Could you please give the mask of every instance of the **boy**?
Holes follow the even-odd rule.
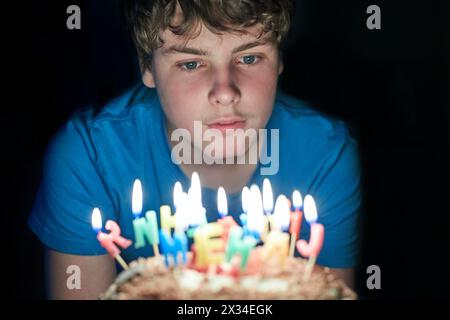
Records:
[[[275,195],[284,194],[289,197],[294,189],[300,190],[303,196],[309,193],[316,199],[320,223],[325,225],[325,242],[317,263],[329,267],[351,286],[357,251],[357,215],[360,205],[360,176],[355,143],[341,122],[325,118],[298,101],[277,92],[277,80],[283,69],[280,47],[288,31],[293,11],[293,0],[270,1],[169,0],[141,1],[125,1],[125,8],[139,57],[142,73],[143,84],[106,105],[97,116],[88,111],[73,117],[52,141],[46,155],[43,180],[29,221],[30,226],[47,248],[47,262],[49,293],[51,298],[96,298],[113,280],[116,274],[116,266],[97,241],[90,222],[92,209],[99,206],[105,220],[117,221],[125,238],[133,239],[131,196],[133,181],[140,178],[144,191],[144,210],[157,209],[164,204],[172,205],[172,189],[178,180],[187,191],[193,171],[198,172],[202,185],[202,198],[209,222],[217,219],[216,193],[220,185],[227,190],[229,213],[239,222],[242,187],[254,184],[261,186],[264,178],[270,178]],[[66,268],[75,264],[81,268],[81,290],[68,290]],[[139,249],[131,246],[121,254],[126,261],[153,254],[151,246]],[[217,139],[223,138],[223,144],[210,144],[208,139],[196,139],[198,128],[203,132],[210,130]],[[268,135],[244,135],[242,131],[267,129]],[[303,222],[300,238],[309,239],[309,226]],[[264,147],[273,160],[269,169],[263,159]],[[256,150],[259,161],[251,161],[251,153]],[[193,159],[200,153],[201,161]]]

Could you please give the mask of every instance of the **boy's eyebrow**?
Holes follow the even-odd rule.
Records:
[[[185,53],[189,54],[206,56],[209,55],[209,52],[199,49],[189,47],[177,45],[173,45],[168,48],[164,50],[163,49],[162,55],[169,55],[177,53]]]
[[[210,54],[208,51],[200,49],[185,46],[177,45],[173,45],[166,49],[161,53],[164,55],[168,55],[178,53],[184,53],[196,55],[207,56]],[[255,41],[247,43],[246,43],[235,48],[232,52],[233,54],[242,51],[250,49],[259,46],[264,45],[271,41],[267,40],[257,40],[259,41]]]
[[[265,40],[260,40],[247,43],[240,46],[232,50],[234,51],[231,52],[235,53],[253,48],[255,47],[264,45],[270,42],[268,39],[263,39]]]

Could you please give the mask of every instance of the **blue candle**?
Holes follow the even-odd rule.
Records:
[[[173,238],[169,233],[164,230],[160,230],[160,236],[161,248],[165,258],[165,263],[167,267],[170,267],[169,256],[173,256],[172,257],[174,264],[174,266],[178,266],[178,254],[181,253],[182,257],[183,263],[187,263],[187,256],[188,242],[186,237],[183,232],[175,232]]]

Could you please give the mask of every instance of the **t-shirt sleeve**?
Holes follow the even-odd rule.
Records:
[[[44,159],[42,180],[36,196],[34,205],[28,221],[30,227],[44,245],[52,249],[66,254],[85,255],[98,255],[106,252],[99,244],[91,225],[91,213],[96,206],[102,211],[103,225],[107,219],[113,219],[113,207],[111,199],[102,183],[101,174],[96,166],[96,153],[86,125],[81,122],[71,120],[58,132],[49,145]]]
[[[358,258],[360,235],[359,224],[361,205],[361,174],[357,143],[349,134],[343,124],[331,135],[327,151],[331,150],[322,167],[319,179],[311,192],[314,197],[318,211],[318,222],[324,225],[325,231],[323,248],[317,259],[318,264],[334,268],[351,268],[356,266]]]

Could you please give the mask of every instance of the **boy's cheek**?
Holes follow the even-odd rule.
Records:
[[[194,130],[194,121],[202,121],[201,114],[198,114],[188,108],[188,107],[184,106],[183,108],[173,108],[165,112],[167,119],[172,125],[173,129],[181,128],[186,129],[192,134]]]

